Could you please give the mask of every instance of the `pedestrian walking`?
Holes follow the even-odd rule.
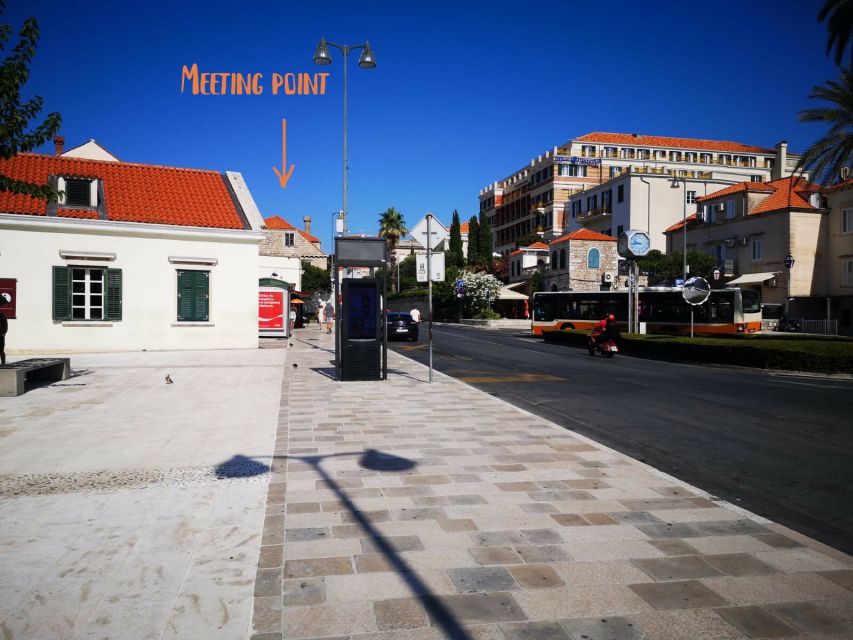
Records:
[[[5,343],[5,339],[8,329],[8,320],[6,315],[0,309],[0,365],[6,365]],[[5,298],[0,298],[0,301],[5,301]]]
[[[331,334],[335,320],[335,316],[336,312],[334,304],[331,303],[326,306],[325,310],[326,324],[327,333]]]
[[[317,313],[318,324],[320,325],[320,329],[322,330],[325,323],[325,305],[321,304],[318,308]]]
[[[410,311],[410,315],[412,319],[415,323],[420,324],[420,319],[421,315],[419,310],[416,306]]]
[[[294,306],[291,306],[289,317],[290,321],[290,327],[291,331],[295,328],[296,322],[296,310]]]

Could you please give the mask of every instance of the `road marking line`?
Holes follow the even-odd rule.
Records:
[[[486,376],[471,376],[459,377],[455,379],[468,383],[473,384],[512,382],[528,382],[551,381],[563,381],[567,380],[566,378],[547,374],[510,374],[506,375]]]

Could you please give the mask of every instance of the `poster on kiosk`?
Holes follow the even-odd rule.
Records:
[[[264,337],[289,337],[289,291],[283,288],[267,286],[260,286],[259,291],[258,318],[259,322],[259,336]]]

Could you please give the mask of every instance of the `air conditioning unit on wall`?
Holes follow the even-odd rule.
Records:
[[[735,238],[730,238],[725,240],[725,245],[729,248],[733,248],[735,245]]]
[[[744,247],[748,245],[748,238],[746,237],[742,237],[738,239],[738,242],[740,246]]]
[[[615,279],[615,276],[613,272],[606,272],[602,274],[602,281],[605,283],[613,283]]]

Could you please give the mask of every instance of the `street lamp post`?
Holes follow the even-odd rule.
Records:
[[[671,188],[676,189],[678,188],[678,181],[681,181],[684,189],[683,204],[683,275],[682,278],[685,283],[687,279],[687,225],[686,221],[687,213],[687,185],[685,177],[677,176],[673,176]]]
[[[346,220],[347,214],[347,183],[348,177],[347,146],[347,60],[350,52],[358,49],[362,50],[358,63],[359,67],[369,69],[376,67],[375,55],[368,41],[363,44],[353,45],[342,45],[327,41],[322,37],[314,53],[313,61],[318,65],[330,65],[332,61],[328,46],[332,46],[340,50],[344,56],[343,111],[343,204],[342,212],[343,232],[347,230]]]

